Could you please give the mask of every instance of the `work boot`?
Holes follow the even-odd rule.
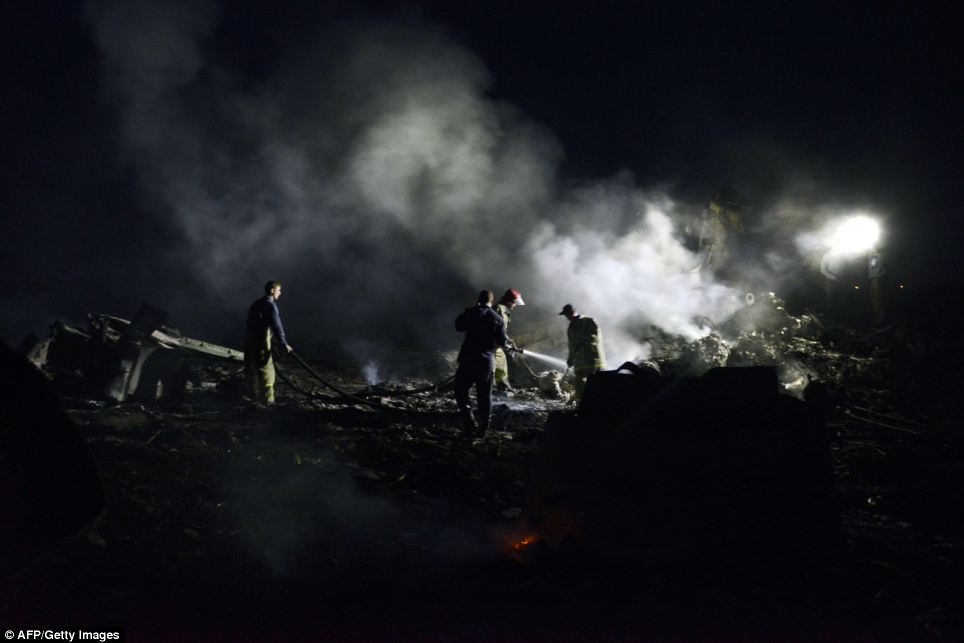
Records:
[[[478,431],[478,425],[473,416],[471,410],[462,410],[460,414],[462,421],[462,434],[469,436],[475,435]]]
[[[490,425],[490,418],[478,418],[478,426],[477,435],[481,438],[485,438]]]

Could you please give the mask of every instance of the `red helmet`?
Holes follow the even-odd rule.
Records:
[[[523,306],[526,304],[523,300],[519,291],[515,289],[510,289],[505,292],[500,301],[501,303],[505,304],[514,303],[519,306]]]

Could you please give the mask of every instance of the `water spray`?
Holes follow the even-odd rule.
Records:
[[[525,349],[521,352],[526,356],[529,356],[540,360],[562,369],[566,369],[567,365],[565,361],[561,359],[544,354],[533,351],[529,349]]]

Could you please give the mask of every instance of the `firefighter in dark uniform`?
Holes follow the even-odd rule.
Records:
[[[507,349],[507,340],[503,320],[492,307],[493,295],[491,291],[484,290],[479,293],[477,303],[460,314],[455,321],[455,329],[466,334],[459,353],[454,385],[456,399],[462,419],[464,432],[471,435],[488,431],[491,413],[491,392],[494,374],[494,353],[497,348]],[[475,385],[478,405],[477,414],[473,417],[469,394],[471,385]]]
[[[289,354],[294,349],[288,344],[281,321],[277,303],[282,291],[281,283],[277,281],[270,281],[265,284],[265,296],[257,300],[249,307],[244,340],[244,356],[245,372],[256,402],[268,405],[274,404],[275,400],[274,388],[275,372],[271,352],[271,344],[273,336]]]

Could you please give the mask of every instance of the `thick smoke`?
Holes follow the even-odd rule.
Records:
[[[234,340],[244,308],[268,278],[279,278],[288,286],[282,305],[292,342],[297,348],[339,349],[354,354],[359,367],[431,349],[449,350],[459,342],[450,322],[481,288],[521,288],[529,305],[520,320],[553,314],[567,301],[600,321],[610,342],[610,363],[639,356],[638,330],[649,324],[693,338],[709,332],[702,319],[719,321],[737,309],[741,293],[693,273],[700,260],[680,241],[680,221],[693,214],[659,191],[641,188],[628,173],[576,187],[564,185],[558,175],[563,149],[551,133],[487,94],[492,80],[482,61],[429,24],[343,23],[318,33],[316,44],[285,53],[270,71],[252,79],[210,52],[217,51],[217,11],[204,3],[94,2],[88,14],[104,58],[109,95],[119,107],[126,150],[142,184],[144,200],[160,214],[174,216],[184,236],[184,257],[210,294],[204,309],[218,308],[225,324],[198,332]],[[767,283],[787,267],[781,251],[756,262]],[[792,239],[783,228],[777,236]]]
[[[582,194],[571,206],[575,221],[564,232],[548,223],[531,239],[531,246],[539,292],[550,298],[564,296],[579,310],[592,314],[603,326],[614,329],[609,334],[610,360],[613,364],[645,355],[634,339],[633,330],[648,324],[694,339],[707,334],[708,328],[700,323],[700,318],[724,319],[738,307],[735,291],[711,282],[700,283],[694,270],[699,260],[676,238],[672,202],[667,199],[651,200],[640,194],[629,194],[634,200],[635,219],[616,226],[598,224],[618,217],[627,204],[600,199],[595,190],[589,194]],[[584,221],[575,213],[593,213]]]

